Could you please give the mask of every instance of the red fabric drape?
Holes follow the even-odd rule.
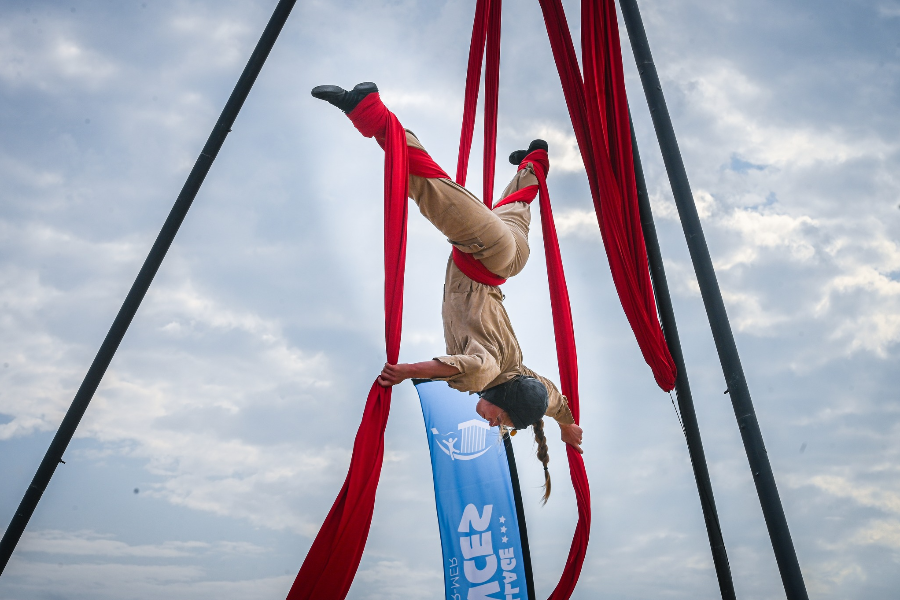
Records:
[[[483,164],[483,202],[490,208],[493,203],[493,194],[496,158],[496,141],[498,120],[499,81],[501,26],[501,0],[491,0],[488,18],[485,65],[485,102]]]
[[[631,150],[630,131],[615,8],[613,0],[582,0],[582,47],[586,78],[582,79],[561,0],[539,0],[542,10],[570,116],[585,166],[612,275],[622,306],[645,360],[651,368],[657,384],[666,392],[674,388],[676,370],[658,321],[638,211]]]
[[[456,182],[460,185],[465,186],[467,177],[468,162],[470,155],[473,138],[477,102],[480,90],[480,80],[486,40],[489,10],[491,0],[477,0],[476,5],[468,60],[466,84],[464,95],[464,108],[460,139],[456,177]]]
[[[511,201],[531,201],[539,190],[542,229],[553,322],[560,377],[561,391],[567,398],[576,423],[580,423],[580,400],[578,386],[577,355],[571,309],[546,179],[549,162],[547,151],[537,149],[525,157],[520,165],[521,169],[531,162],[538,180],[538,185],[525,188],[501,201],[498,206]],[[578,581],[589,541],[591,517],[589,484],[582,456],[571,447],[566,446],[570,475],[575,490],[578,515],[576,527],[566,564],[559,582],[549,598],[559,600],[570,598]],[[490,278],[495,276],[469,255],[454,250],[454,260],[464,273],[472,279],[488,285],[497,285]],[[482,267],[483,272],[476,271],[470,274],[463,267],[473,263]],[[457,260],[457,253],[467,261]]]
[[[392,389],[373,383],[368,395],[361,423],[357,433],[347,477],[326,519],[314,541],[288,595],[288,600],[327,599],[344,599],[351,585],[364,549],[371,521],[384,452],[384,433],[389,413]],[[378,136],[385,149],[384,205],[385,328],[387,362],[395,364],[398,359],[401,335],[408,208],[408,156],[405,132],[396,117],[385,109],[375,94],[370,94],[349,116],[366,137]]]
[[[539,180],[544,241],[562,391],[568,398],[576,423],[580,422],[580,407],[577,386],[577,360],[570,306],[563,268],[545,180],[548,164],[547,154],[543,151],[534,151],[522,163],[530,161],[536,165],[535,170]],[[559,581],[550,598],[556,600],[566,599],[570,597],[578,580],[586,552],[590,531],[590,491],[585,467],[581,455],[567,446],[570,475],[575,491],[579,516],[566,564]],[[499,17],[491,21],[487,16],[490,6],[483,0],[477,0],[475,21],[476,28],[485,24],[489,31],[477,35],[474,31],[470,51],[457,177],[457,181],[464,181],[474,123],[478,92],[482,49],[476,44],[476,40],[496,35],[498,41],[500,34]],[[477,263],[488,274],[493,275],[469,255],[457,257],[461,252],[454,251],[454,261],[467,276],[483,283],[490,283],[483,273],[469,273],[460,265],[469,262]],[[493,134],[489,141],[486,133],[484,165],[495,163],[496,125],[495,120]],[[493,166],[489,175],[485,173],[485,202],[490,208],[493,183]],[[485,90],[497,89],[499,74],[498,70],[489,72],[495,80],[490,82],[486,73]],[[486,98],[486,131],[490,117],[488,110],[490,99]]]
[[[473,137],[477,102],[479,97],[482,62],[485,61],[485,105],[483,175],[483,202],[490,208],[492,204],[496,155],[496,138],[498,114],[500,49],[502,0],[477,0],[468,62],[463,115],[456,178],[456,182],[465,187]],[[485,46],[488,50],[485,58]]]
[[[570,302],[546,180],[548,160],[546,151],[536,150],[523,159],[523,164],[532,162],[538,182],[542,229],[561,388],[562,393],[567,397],[575,422],[580,424],[580,400],[578,386],[577,356]],[[575,491],[578,514],[578,519],[566,563],[558,583],[549,598],[553,600],[569,599],[576,586],[586,554],[590,532],[591,516],[589,484],[582,455],[566,444],[571,481]]]

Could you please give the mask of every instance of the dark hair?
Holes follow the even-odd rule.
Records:
[[[548,468],[549,459],[548,448],[544,432],[543,419],[540,419],[533,424],[533,428],[535,440],[538,445],[536,454],[538,459],[543,463],[545,483],[544,484],[544,493],[542,499],[542,505],[545,505],[551,493],[551,480]]]
[[[547,409],[549,400],[547,388],[542,382],[531,376],[517,375],[510,380],[479,392],[480,397],[503,410],[504,410],[515,428],[524,429],[542,417]]]

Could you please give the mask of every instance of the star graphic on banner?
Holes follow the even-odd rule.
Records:
[[[502,543],[507,543],[508,539],[506,536],[501,537]]]
[[[507,530],[508,529],[504,526],[500,528],[501,533],[505,533]]]
[[[502,516],[499,518],[499,522],[504,523],[505,523],[506,518]]]

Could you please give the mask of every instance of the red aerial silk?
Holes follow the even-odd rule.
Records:
[[[520,169],[531,161],[539,183],[542,226],[553,322],[560,376],[561,391],[567,398],[576,423],[580,423],[580,404],[578,388],[577,356],[569,297],[546,182],[549,161],[545,150],[530,152],[520,165]],[[567,444],[567,457],[577,505],[578,519],[566,563],[557,585],[550,596],[550,600],[562,600],[570,598],[578,581],[589,541],[591,517],[589,484],[582,456]],[[472,58],[482,51],[475,45],[478,38],[484,45],[484,36],[477,37],[473,31],[468,69],[461,144],[457,180],[463,179],[471,145],[471,131],[477,99],[480,73],[480,56],[477,62]],[[490,113],[491,99],[489,95],[486,99],[484,158],[486,166],[490,160],[491,170],[485,173],[485,201],[490,208],[488,184],[493,188],[493,165],[495,161],[496,118],[491,122]],[[477,0],[475,24],[488,22],[488,38],[500,37],[500,19],[486,19],[486,11],[499,10],[500,0]],[[479,265],[471,256],[455,251],[454,261],[466,275],[478,281],[494,285],[489,279],[480,279],[464,269],[457,255]],[[490,81],[491,70],[485,76],[486,92],[497,87],[497,81]],[[522,200],[534,198],[534,189],[526,188],[517,193],[522,195]],[[499,205],[516,200],[508,197],[500,201]],[[488,125],[494,127],[489,138]],[[499,69],[493,75],[499,76]]]
[[[643,355],[660,387],[667,392],[674,388],[676,369],[658,322],[638,209],[628,114],[615,8],[613,0],[582,0],[582,46],[586,77],[582,79],[565,16],[560,0],[539,0],[541,5],[570,115],[585,165],[598,219],[614,282],[622,305]],[[577,362],[570,306],[545,179],[546,167],[534,168],[539,180],[543,233],[562,391],[568,398],[577,424],[580,420],[577,380]],[[478,0],[469,60],[457,180],[464,180],[471,140],[484,40],[500,37],[500,19],[492,14],[500,0]],[[590,530],[590,500],[588,480],[581,455],[567,446],[571,477],[576,495],[579,517],[566,565],[551,599],[569,598],[574,591],[585,557]],[[491,98],[488,94],[485,103],[485,165],[495,161],[495,142],[496,120],[490,116]],[[485,172],[485,200],[490,207],[488,185],[493,185],[493,172]],[[486,91],[497,88],[489,70],[485,77]],[[474,31],[487,23],[487,32]]]
[[[582,0],[582,50],[585,75],[582,79],[561,0],[539,0],[542,10],[570,116],[585,166],[612,275],[622,306],[645,360],[651,368],[657,384],[667,392],[674,388],[676,369],[658,321],[638,209],[627,102],[625,91],[617,19],[613,0]]]
[[[343,599],[350,588],[362,556],[371,522],[384,451],[384,435],[390,407],[392,388],[385,388],[374,382],[368,394],[362,420],[357,433],[347,477],[324,523],[315,539],[288,595],[288,600],[325,599]],[[349,116],[366,137],[375,136],[385,149],[384,193],[385,334],[387,362],[397,364],[401,335],[408,210],[408,155],[405,131],[395,116],[384,108],[377,94],[369,94]]]
[[[477,0],[469,57],[456,179],[457,184],[465,186],[469,159],[473,136],[476,108],[479,92],[482,61],[487,46],[487,56],[485,60],[485,108],[484,131],[483,184],[483,202],[490,208],[492,204],[496,155],[496,138],[498,115],[501,15],[501,0]]]
[[[580,406],[577,359],[571,308],[546,179],[548,164],[547,153],[541,149],[527,155],[521,166],[528,162],[532,162],[539,184],[539,201],[547,271],[561,388],[562,393],[567,397],[570,409],[576,423],[580,423]],[[582,455],[566,444],[571,479],[575,491],[578,514],[578,520],[565,567],[559,581],[549,598],[555,600],[568,599],[573,592],[579,577],[586,553],[590,532],[591,517],[589,484]]]

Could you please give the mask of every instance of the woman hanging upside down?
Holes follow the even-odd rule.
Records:
[[[554,418],[560,426],[562,440],[581,453],[582,429],[575,424],[566,399],[552,382],[523,366],[521,350],[502,302],[504,297],[497,285],[522,271],[529,257],[530,200],[502,202],[508,196],[538,183],[534,169],[548,170],[547,142],[534,139],[527,150],[517,150],[510,155],[510,162],[519,168],[492,211],[466,189],[452,181],[430,158],[414,134],[405,130],[411,162],[426,166],[415,170],[428,176],[415,175],[410,167],[409,194],[425,217],[443,233],[454,247],[454,253],[447,265],[442,310],[447,355],[417,363],[385,365],[378,379],[380,386],[389,387],[411,378],[443,380],[456,389],[480,395],[475,411],[492,426],[522,429],[532,426],[538,446],[537,455],[543,464],[545,473],[545,502],[550,493],[549,460],[542,418],[545,414]],[[381,101],[375,83],[365,82],[348,91],[333,85],[317,86],[311,94],[341,109],[365,137],[373,137],[383,145],[389,111]]]

